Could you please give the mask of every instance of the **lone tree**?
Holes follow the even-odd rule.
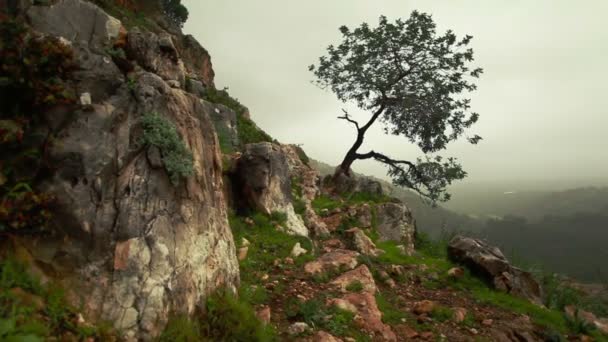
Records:
[[[327,49],[328,55],[319,58],[319,63],[308,68],[317,76],[315,83],[324,89],[330,88],[342,102],[352,102],[372,116],[364,125],[353,119],[345,109],[339,118],[347,121],[355,126],[357,134],[355,142],[346,154],[342,163],[336,170],[335,176],[345,175],[350,176],[350,168],[355,160],[374,159],[387,165],[394,184],[412,189],[433,203],[449,200],[450,196],[445,189],[455,180],[463,179],[467,174],[455,159],[429,155],[446,148],[447,144],[463,135],[465,130],[478,120],[479,114],[470,112],[470,101],[461,94],[477,89],[472,80],[480,76],[482,69],[468,66],[473,60],[473,50],[467,47],[473,37],[468,35],[459,40],[451,30],[442,35],[436,34],[436,26],[430,14],[414,11],[406,21],[397,20],[393,23],[381,15],[378,27],[372,29],[365,23],[353,30],[345,26],[339,28],[344,38],[339,46],[330,45]],[[367,131],[378,121],[382,122],[385,133],[405,137],[412,143],[416,143],[425,155],[424,159],[419,158],[415,161],[394,159],[373,150],[363,153],[359,152]],[[477,135],[466,137],[470,143],[475,144],[482,139]]]
[[[188,19],[189,13],[186,7],[182,3],[181,5],[181,0],[161,0],[161,4],[164,12],[168,20],[179,27],[182,28],[184,24]]]

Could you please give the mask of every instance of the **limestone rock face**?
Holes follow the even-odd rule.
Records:
[[[227,107],[220,104],[213,104],[209,103],[206,105],[214,108],[208,108],[211,113],[211,117],[214,123],[217,133],[220,138],[220,143],[225,145],[225,147],[229,147],[233,149],[237,148],[239,144],[237,124],[237,114],[232,110]]]
[[[415,222],[410,211],[404,203],[384,203],[376,206],[377,228],[380,241],[387,241],[391,240],[400,243],[403,247],[404,254],[411,255],[414,251],[414,244],[416,229]]]
[[[57,168],[51,178],[44,181],[40,188],[55,195],[58,201],[54,235],[16,241],[17,247],[27,252],[36,265],[49,277],[62,284],[77,308],[83,303],[83,314],[87,321],[111,321],[130,340],[153,340],[163,329],[170,313],[192,314],[210,293],[223,288],[235,289],[239,281],[239,270],[232,234],[228,224],[226,203],[222,190],[222,171],[218,140],[212,124],[210,107],[195,96],[170,86],[167,81],[183,79],[183,64],[171,50],[171,38],[134,30],[129,33],[129,48],[137,66],[132,72],[130,84],[105,51],[122,25],[89,2],[74,0],[59,0],[54,6],[31,6],[27,14],[36,29],[47,34],[63,36],[71,41],[80,70],[76,73],[74,82],[79,92],[91,94],[91,105],[61,108],[42,114],[48,121],[47,133],[53,133],[55,140],[48,152],[49,164]],[[142,114],[156,112],[174,124],[182,140],[193,155],[194,174],[173,186],[163,166],[163,157],[158,149],[142,147]]]
[[[147,71],[157,74],[164,80],[169,81],[178,81],[180,88],[185,86],[186,71],[184,64],[178,56],[178,52],[173,44],[172,38],[167,34],[156,35],[155,33],[141,31],[137,28],[133,28],[128,34],[125,50],[128,57],[134,60]]]
[[[448,257],[454,261],[463,264],[471,269],[475,273],[479,274],[491,283],[498,289],[527,299],[538,304],[542,304],[542,291],[540,286],[530,273],[522,270],[511,265],[503,254],[497,247],[491,246],[480,240],[461,236],[456,236],[450,242],[448,246]]]
[[[292,203],[291,182],[288,161],[285,154],[281,150],[280,145],[265,142],[246,145],[243,153],[237,164],[237,175],[242,194],[250,206],[267,214],[277,211],[287,214],[286,230],[290,233],[308,237],[309,233],[301,217],[296,214]]]
[[[174,41],[188,72],[201,82],[206,87],[214,87],[214,71],[212,67],[211,58],[207,50],[201,46],[197,40],[192,35],[185,35]]]
[[[118,37],[122,24],[118,19],[112,17],[95,5],[89,2],[80,0],[60,0],[49,6],[31,6],[27,13],[28,18],[34,29],[49,34],[62,37],[73,42],[81,42],[88,45],[93,49],[100,49],[108,42]]]
[[[383,188],[382,184],[378,181],[369,177],[359,176],[353,173],[349,176],[344,174],[340,174],[336,179],[333,179],[335,189],[338,193],[361,192],[373,195],[382,195],[387,194],[387,190]]]

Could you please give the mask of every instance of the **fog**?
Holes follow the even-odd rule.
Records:
[[[387,15],[390,19],[405,18],[415,9],[433,14],[439,33],[451,28],[460,36],[467,34],[475,36],[471,44],[476,54],[476,64],[486,70],[478,82],[478,90],[471,95],[473,109],[481,115],[480,121],[469,131],[485,138],[477,146],[462,142],[453,143],[442,155],[458,157],[470,176],[460,185],[504,184],[504,190],[520,191],[522,187],[560,188],[608,184],[607,128],[608,124],[608,65],[608,31],[605,24],[608,0],[576,2],[565,0],[525,1],[418,1],[320,0],[298,1],[272,0],[183,0],[191,14],[184,30],[196,37],[211,53],[218,88],[229,87],[229,92],[249,108],[256,123],[281,142],[301,144],[312,158],[337,165],[354,140],[353,126],[336,118],[347,105],[340,103],[333,94],[310,84],[314,77],[306,68],[324,54],[327,45],[339,42],[338,26],[354,27],[365,21],[375,26],[380,15]],[[367,137],[363,150],[375,149],[398,159],[414,159],[422,153],[404,138],[383,135],[380,124]],[[385,178],[384,168],[373,160],[354,164],[356,171]],[[363,121],[368,114],[359,111],[355,116]]]

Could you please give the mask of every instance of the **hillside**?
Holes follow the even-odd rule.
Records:
[[[322,178],[302,148],[278,142],[254,122],[255,114],[224,90],[216,89],[210,54],[192,37],[179,30],[187,14],[179,1],[153,3],[140,0],[55,0],[0,2],[0,88],[0,106],[0,341],[316,341],[608,341],[608,305],[550,274],[540,278],[511,264],[498,249],[480,240],[457,235],[449,241],[431,239],[417,231],[416,221],[431,233],[439,232],[431,227],[469,225],[465,219],[444,209],[432,210],[409,193],[362,175]]]

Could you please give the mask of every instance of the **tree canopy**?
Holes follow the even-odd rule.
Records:
[[[430,14],[414,11],[408,19],[391,22],[384,16],[380,17],[378,26],[374,28],[365,23],[352,30],[345,26],[341,26],[342,41],[338,46],[330,45],[327,49],[327,55],[320,57],[318,64],[309,67],[316,77],[316,84],[335,93],[340,101],[353,103],[362,110],[370,112],[371,117],[364,125],[356,121],[345,111],[339,118],[347,121],[354,125],[357,131],[357,138],[337,171],[349,175],[351,164],[358,159],[374,159],[387,165],[394,183],[414,190],[433,202],[449,200],[450,196],[445,190],[452,181],[464,178],[466,173],[455,159],[431,155],[446,148],[448,143],[461,137],[480,117],[477,113],[471,112],[470,100],[463,95],[476,89],[473,80],[481,75],[482,69],[469,66],[473,60],[473,50],[467,47],[473,37],[468,35],[460,39],[450,30],[441,35],[436,33],[436,26]],[[418,145],[426,157],[414,161],[393,159],[381,153],[373,151],[359,153],[366,132],[377,120],[383,124],[385,133],[403,137]],[[482,138],[477,135],[467,136],[468,141],[475,144]]]
[[[181,28],[188,18],[189,14],[188,10],[185,6],[181,4],[181,0],[161,0],[161,3],[166,16],[170,21]]]

